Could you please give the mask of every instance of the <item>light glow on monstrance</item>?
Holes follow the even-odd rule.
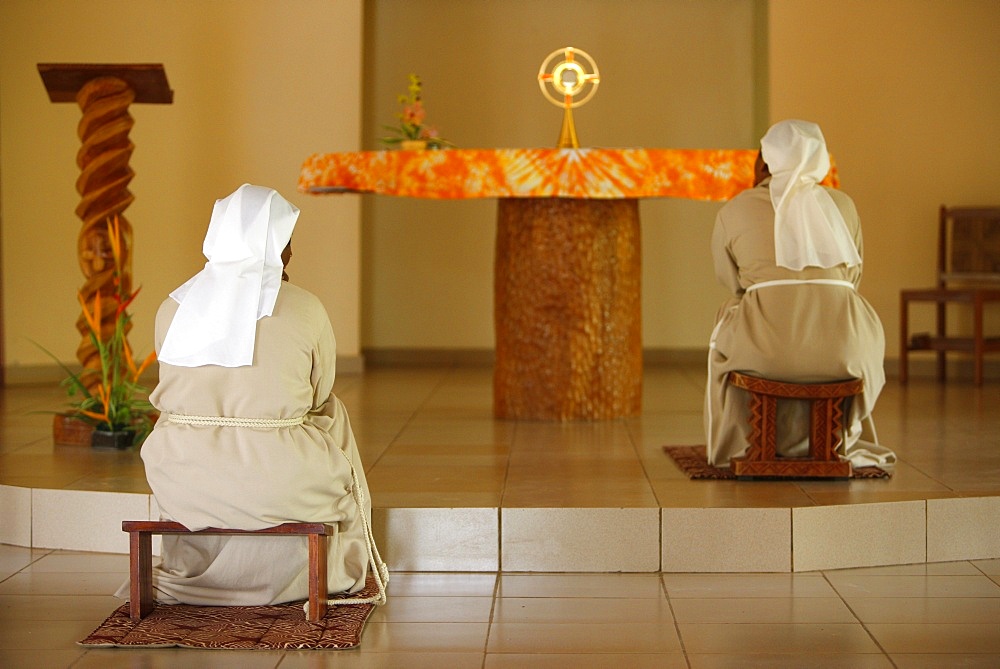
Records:
[[[557,148],[580,148],[576,133],[571,110],[584,104],[592,98],[596,91],[600,81],[599,71],[593,58],[583,51],[572,47],[567,47],[557,50],[548,55],[539,69],[538,82],[544,96],[555,105],[564,108],[564,118]]]

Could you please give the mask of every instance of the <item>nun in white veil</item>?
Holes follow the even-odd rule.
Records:
[[[387,574],[371,535],[371,506],[363,467],[344,406],[333,393],[336,345],[330,321],[318,297],[281,279],[291,253],[290,238],[300,211],[272,189],[247,184],[215,204],[203,249],[208,261],[201,271],[177,289],[162,303],[156,318],[155,347],[158,353],[160,380],[149,398],[162,415],[140,451],[161,519],[177,521],[193,530],[209,527],[259,529],[287,522],[320,522],[334,525],[337,531],[329,540],[328,585],[330,592],[359,592],[371,574],[379,590],[369,601],[384,602]],[[152,573],[157,601],[205,605],[268,605],[308,598],[307,549],[305,537],[165,536],[162,541],[162,561]],[[116,594],[128,597],[127,583]]]
[[[884,332],[876,312],[857,290],[861,278],[863,247],[860,222],[853,202],[844,192],[820,185],[831,166],[821,128],[810,122],[789,119],[775,124],[762,139],[753,187],[737,195],[719,211],[713,232],[712,253],[717,278],[733,295],[720,309],[710,344],[704,420],[709,464],[724,467],[747,451],[748,407],[746,392],[726,385],[728,371],[741,371],[775,380],[806,383],[858,378],[864,379],[864,394],[851,403],[841,455],[855,466],[890,466],[896,461],[893,452],[877,443],[871,413],[884,383]],[[807,455],[808,414],[803,403],[779,403],[778,454],[792,456]]]

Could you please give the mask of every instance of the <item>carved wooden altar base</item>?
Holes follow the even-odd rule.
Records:
[[[642,361],[640,292],[641,272],[640,229],[637,199],[503,198],[499,200],[495,268],[495,305],[496,359],[494,375],[494,415],[499,418],[539,420],[595,420],[634,416],[641,413]]]

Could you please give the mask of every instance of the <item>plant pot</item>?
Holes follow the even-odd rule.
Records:
[[[403,150],[423,150],[427,148],[427,142],[424,140],[404,140],[400,142],[400,148]]]
[[[122,450],[130,447],[134,440],[135,433],[130,430],[107,431],[94,429],[91,438],[91,445],[93,448],[114,449]]]
[[[64,414],[54,414],[53,419],[53,443],[57,445],[80,446],[86,447],[92,443],[93,425],[75,416]]]

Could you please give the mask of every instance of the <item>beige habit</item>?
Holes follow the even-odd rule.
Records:
[[[363,588],[370,567],[382,587],[387,575],[371,537],[368,486],[345,407],[334,394],[335,338],[324,307],[314,295],[294,285],[280,282],[281,261],[271,300],[262,298],[254,289],[249,319],[239,317],[231,320],[252,323],[254,331],[238,335],[251,343],[252,361],[223,366],[223,359],[210,363],[217,354],[198,349],[196,337],[177,354],[184,364],[160,361],[160,381],[149,399],[163,413],[140,451],[161,519],[178,521],[192,530],[206,527],[260,529],[286,522],[320,522],[335,525],[337,531],[329,540],[329,592],[355,592]],[[158,602],[221,605],[266,605],[308,598],[306,537],[164,536],[161,564],[154,569],[154,588]],[[197,288],[163,301],[156,318],[156,350],[160,352],[186,298],[197,304]],[[251,276],[256,287],[271,279],[261,279],[261,262],[247,262],[239,271],[239,282]],[[244,198],[242,218],[244,223],[261,213],[260,199]],[[268,256],[286,244],[292,227],[275,238],[269,225]],[[229,279],[209,277],[212,295]],[[220,325],[220,333],[234,328],[231,322]],[[269,315],[256,314],[266,302]],[[127,583],[117,595],[127,597]],[[227,365],[232,352],[222,351]],[[272,220],[275,206],[292,206],[272,202]],[[384,601],[384,586],[378,599]]]
[[[864,395],[850,406],[846,441],[841,453],[856,466],[893,464],[894,453],[877,444],[870,415],[884,383],[884,332],[875,310],[856,290],[861,278],[862,233],[853,201],[843,192],[817,185],[830,164],[812,169],[821,174],[810,182],[800,174],[784,181],[817,187],[824,211],[836,210],[830,216],[819,212],[814,199],[796,203],[776,226],[775,204],[778,200],[770,185],[780,174],[773,166],[782,156],[763,141],[764,157],[775,175],[736,196],[719,211],[712,237],[712,253],[717,279],[734,294],[720,309],[710,343],[705,409],[704,413],[708,463],[727,467],[731,458],[743,455],[747,449],[748,405],[746,392],[726,385],[727,372],[735,370],[788,382],[823,382],[855,377],[864,379]],[[834,230],[853,247],[834,251],[832,261],[815,260],[809,245],[815,246],[816,235],[805,234],[783,249],[787,265],[806,265],[799,270],[778,264],[775,230],[797,225],[808,215],[819,219],[814,229]],[[804,456],[807,452],[808,415],[803,402],[780,402],[779,407],[779,454]],[[819,129],[804,123],[807,134]]]

